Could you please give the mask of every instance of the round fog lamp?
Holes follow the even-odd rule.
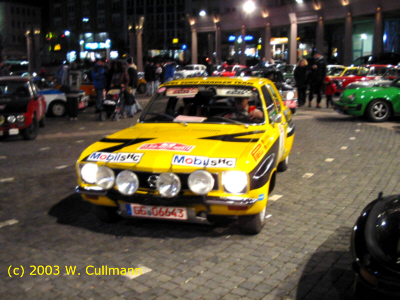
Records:
[[[157,189],[163,197],[171,198],[175,196],[180,192],[181,188],[181,183],[179,177],[173,173],[169,172],[167,173],[163,173],[159,175],[156,181],[156,185]]]
[[[214,185],[214,179],[210,173],[204,170],[196,170],[195,172],[191,173],[188,179],[188,185],[191,191],[195,193],[200,195],[204,195],[211,191]]]
[[[139,182],[138,178],[136,174],[130,171],[125,170],[119,173],[116,178],[116,185],[120,193],[124,195],[130,195],[134,194],[137,190],[139,186]]]
[[[102,188],[105,189],[111,189],[114,184],[115,180],[115,176],[113,171],[109,168],[104,166],[102,166],[98,168],[96,175],[96,184]]]
[[[7,119],[8,123],[15,123],[16,119],[17,118],[13,115],[9,115]]]
[[[86,164],[81,168],[81,176],[83,180],[87,183],[93,184],[96,183],[96,176],[98,168],[99,167],[95,164],[90,163]]]

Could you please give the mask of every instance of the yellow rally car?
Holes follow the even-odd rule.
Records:
[[[76,165],[78,180],[77,192],[86,200],[92,202],[100,219],[104,221],[113,221],[118,217],[151,218],[206,223],[224,216],[238,217],[240,230],[250,233],[259,233],[264,225],[268,195],[275,186],[276,172],[286,170],[294,136],[294,128],[291,111],[285,106],[273,82],[267,79],[247,77],[210,78],[193,78],[171,81],[160,86],[143,111],[136,125],[113,134],[93,144],[82,153]]]

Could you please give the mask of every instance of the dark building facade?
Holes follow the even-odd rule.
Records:
[[[68,53],[67,58],[70,62],[79,59],[88,59],[93,61],[96,57],[121,58],[130,55],[136,56],[138,51],[142,52],[144,57],[160,55],[183,58],[181,51],[190,35],[190,30],[186,15],[187,0],[81,0],[64,1],[60,0],[50,0],[49,9],[49,15],[50,19],[48,43],[53,56],[63,57]],[[137,39],[140,39],[139,50]]]

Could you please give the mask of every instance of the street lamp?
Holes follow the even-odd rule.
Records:
[[[256,8],[254,2],[250,0],[249,0],[245,2],[243,6],[243,10],[247,13],[252,13],[255,9]]]

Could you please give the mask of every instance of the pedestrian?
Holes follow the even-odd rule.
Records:
[[[298,62],[294,71],[294,78],[298,92],[298,99],[299,107],[305,105],[306,101],[306,94],[308,86],[308,63],[306,59],[302,58]]]
[[[135,113],[141,111],[142,109],[140,105],[136,99],[135,101],[135,96],[138,85],[138,77],[137,66],[134,64],[132,56],[127,59],[127,64],[128,66],[127,71],[129,76],[128,91],[133,97],[134,103],[130,104],[126,104],[126,112],[129,117],[133,117]]]
[[[207,73],[209,77],[212,76],[213,76],[214,68],[214,66],[211,59],[208,59],[206,69],[207,69]]]
[[[105,65],[105,60],[106,59],[102,58],[100,59],[96,59],[95,65],[92,69],[92,75],[94,86],[96,93],[96,104],[95,102],[96,113],[100,112],[102,108],[102,106],[104,91],[106,89],[107,83],[107,68]]]
[[[165,81],[165,74],[166,70],[165,68],[166,64],[163,60],[161,63],[161,65],[162,71],[160,77],[160,82],[162,85]]]
[[[152,95],[154,91],[155,73],[155,67],[153,62],[151,61],[146,61],[146,65],[144,71],[145,74],[144,75],[146,82],[147,82],[146,87],[147,88],[146,95],[150,96]]]
[[[120,103],[121,111],[124,117],[125,117],[125,99],[130,98],[127,94],[127,89],[130,79],[127,71],[122,61],[117,60],[115,67],[115,70],[113,76],[111,80],[110,89],[120,89],[121,91]]]
[[[332,100],[333,95],[337,92],[336,84],[327,76],[326,75],[325,80],[324,90],[326,97],[326,107],[329,108],[329,105],[333,105]]]
[[[117,61],[113,60],[112,61],[108,63],[107,69],[106,82],[106,91],[107,93],[110,89],[112,78],[116,68],[116,62]]]
[[[155,81],[153,93],[154,93],[156,89],[157,90],[161,82],[162,68],[160,64],[161,63],[156,63],[155,68]]]
[[[309,82],[310,86],[309,97],[309,107],[311,107],[312,101],[315,93],[317,96],[317,100],[316,108],[321,108],[322,90],[326,74],[326,68],[327,64],[326,64],[325,60],[319,51],[315,50],[313,55],[314,61],[310,68],[310,78]]]
[[[163,82],[168,82],[172,80],[173,80],[174,75],[176,67],[176,62],[174,61],[168,61],[165,66],[165,76],[164,74],[165,81]]]
[[[63,83],[68,85],[68,92],[66,92],[67,102],[67,114],[70,120],[77,120],[78,111],[79,103],[79,97],[78,93],[82,80],[82,73],[79,69],[77,64],[74,60],[69,67],[68,64],[65,70],[64,78],[67,77],[67,81]]]

